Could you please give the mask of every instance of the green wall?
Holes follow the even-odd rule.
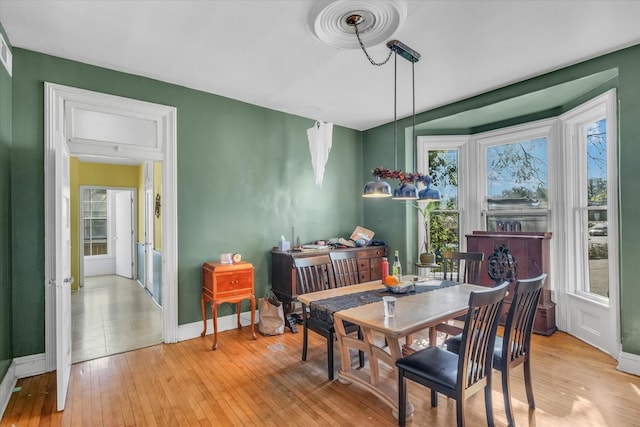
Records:
[[[13,106],[13,224],[13,291],[14,295],[13,340],[14,357],[44,352],[44,277],[43,90],[45,81],[177,107],[178,211],[178,304],[180,324],[200,321],[201,266],[203,262],[218,259],[221,252],[238,252],[256,267],[256,294],[262,296],[270,284],[270,250],[283,234],[290,239],[293,230],[302,243],[332,237],[348,237],[356,226],[362,222],[362,205],[360,199],[362,172],[362,132],[334,126],[333,143],[322,188],[315,187],[306,134],[314,120],[286,114],[182,87],[20,49],[14,49]],[[231,307],[225,304],[219,315],[231,314]]]
[[[11,252],[11,154],[12,139],[11,116],[12,111],[11,100],[11,78],[4,67],[0,64],[0,382],[4,377],[12,361],[12,300],[11,263],[12,259]],[[7,41],[4,30],[0,24],[0,30]]]
[[[618,76],[616,80],[602,87],[601,93],[612,86],[616,87],[619,101],[619,148],[620,250],[620,275],[621,339],[623,352],[640,354],[640,296],[640,288],[637,284],[640,276],[640,263],[636,262],[640,250],[640,222],[636,219],[640,208],[640,169],[637,164],[640,157],[640,44],[503,88],[420,114],[415,118],[418,128],[433,120],[472,110],[605,71],[618,68]],[[415,212],[403,205],[389,200],[365,200],[364,205],[364,227],[373,227],[381,234],[389,236],[388,242],[392,249],[404,250],[410,263],[416,256],[416,245],[404,236],[414,236],[416,228]],[[371,180],[370,170],[381,165],[393,165],[392,124],[388,124],[364,132],[363,182]],[[529,115],[495,123],[489,122],[475,128],[467,129],[457,127],[447,131],[440,130],[437,134],[477,133],[560,114],[576,105],[577,100],[550,111],[533,113]],[[398,158],[404,160],[409,150],[411,144],[400,144]],[[405,130],[411,126],[410,118],[399,121],[399,128]],[[399,164],[400,169],[413,170],[410,160]],[[417,67],[416,81],[421,79],[420,73],[425,71]],[[429,135],[424,130],[417,135]]]

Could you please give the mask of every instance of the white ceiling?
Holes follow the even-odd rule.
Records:
[[[278,110],[359,130],[365,130],[393,120],[393,62],[381,67],[373,67],[360,50],[341,50],[327,46],[313,36],[309,27],[310,13],[318,2],[300,0],[130,1],[0,0],[0,20],[13,46],[160,80]],[[640,0],[615,1],[535,0],[484,1],[407,1],[407,18],[402,27],[392,36],[418,51],[423,57],[416,64],[416,108],[418,112],[440,106],[613,51],[640,43]],[[398,117],[411,115],[411,64],[399,58]],[[388,50],[384,44],[368,48],[372,57],[379,60],[386,58]]]

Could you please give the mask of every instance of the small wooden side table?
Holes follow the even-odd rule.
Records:
[[[254,291],[254,266],[250,263],[245,261],[232,264],[223,264],[219,262],[207,262],[202,265],[202,291],[201,304],[204,327],[201,337],[205,336],[207,331],[206,302],[210,302],[212,307],[212,314],[214,333],[212,350],[217,350],[217,314],[218,306],[223,303],[237,303],[237,327],[241,330],[240,317],[241,301],[249,299],[251,303],[251,332],[254,339],[258,339],[254,329],[256,301]]]

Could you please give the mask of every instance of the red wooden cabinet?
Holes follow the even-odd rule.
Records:
[[[491,257],[505,247],[515,263],[515,279],[526,279],[538,276],[542,273],[547,273],[548,275],[537,311],[533,331],[538,334],[550,335],[557,329],[555,317],[555,303],[551,302],[550,287],[551,283],[550,264],[550,246],[551,232],[496,232],[474,231],[473,234],[467,235],[467,252],[484,252],[485,258],[482,270],[482,279],[480,284],[486,286],[495,286],[497,281],[491,278],[500,275],[495,273],[495,257]],[[501,322],[505,318],[510,306],[511,298],[507,296],[504,303]],[[511,291],[515,285],[514,280],[511,285]]]
[[[217,350],[217,307],[223,303],[237,303],[237,327],[241,329],[240,318],[241,301],[247,299],[251,302],[251,333],[253,338],[258,339],[254,329],[256,301],[254,291],[254,268],[252,264],[247,262],[240,262],[232,264],[222,264],[218,262],[205,262],[202,268],[202,288],[201,307],[204,326],[201,336],[205,337],[207,328],[206,317],[206,302],[210,302],[212,306],[212,314],[214,330],[213,350]]]

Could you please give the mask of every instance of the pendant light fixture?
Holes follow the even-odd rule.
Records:
[[[415,120],[415,75],[414,64],[421,58],[419,53],[397,40],[393,40],[387,43],[389,51],[385,58],[379,62],[373,59],[364,46],[375,46],[388,39],[402,27],[408,15],[407,0],[326,0],[316,2],[309,16],[309,29],[318,40],[332,47],[340,49],[361,49],[372,66],[384,66],[395,53],[394,89],[394,170],[382,167],[372,170],[373,180],[365,184],[363,196],[367,198],[385,198],[393,196],[397,200],[408,200],[427,201],[440,200],[440,191],[430,187],[434,181],[427,175],[398,170],[397,123],[397,55],[412,63],[413,97],[413,121],[412,138],[414,165],[415,171],[417,164]],[[391,186],[385,180],[400,180],[400,186],[392,192]],[[415,186],[420,182],[426,187],[418,192]]]
[[[419,60],[420,55],[407,46],[396,40],[387,43],[387,47],[395,53],[394,74],[394,126],[395,168],[397,171],[397,93],[397,57],[399,53],[406,59],[411,62],[412,70],[412,101],[413,105],[412,114],[413,121],[412,132],[412,147],[415,147],[415,73],[414,64]],[[414,184],[410,181],[403,179],[394,191],[393,200],[413,200],[418,199],[418,191]]]

